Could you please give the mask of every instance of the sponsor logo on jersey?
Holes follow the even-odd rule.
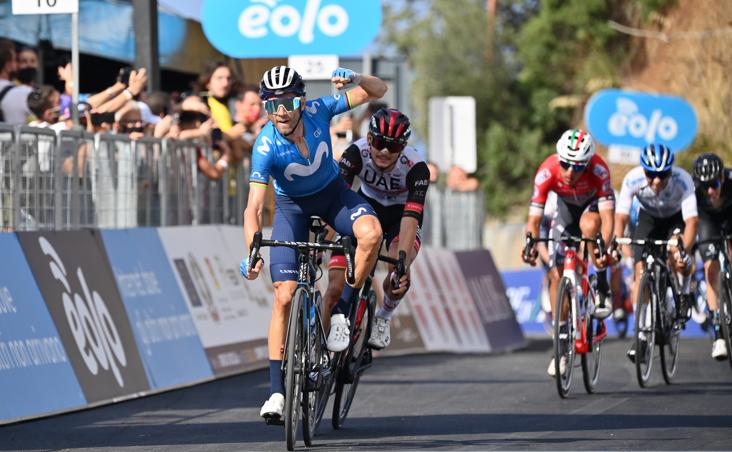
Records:
[[[303,177],[310,176],[318,171],[322,163],[328,156],[328,144],[322,140],[318,146],[314,160],[312,164],[307,165],[294,162],[287,165],[284,171],[284,175],[287,180],[293,181],[295,175]]]
[[[261,179],[263,178],[262,174],[258,171],[253,171],[250,177],[252,179]]]
[[[608,171],[601,165],[594,165],[593,170],[593,172],[597,177],[602,179],[607,177],[608,175]]]
[[[427,179],[422,179],[424,180],[419,180],[415,182],[415,186],[428,186],[429,184],[429,180]]]
[[[313,115],[317,114],[318,110],[318,106],[321,104],[317,101],[313,101],[310,105],[306,107],[306,110],[312,115]]]
[[[272,142],[270,138],[266,136],[262,136],[261,144],[257,147],[257,153],[258,151],[261,155],[266,156],[270,149]]]
[[[398,191],[402,189],[401,179],[390,174],[388,178],[383,174],[377,172],[367,167],[363,174],[362,180],[366,184],[374,188],[386,191]]]
[[[535,177],[535,181],[534,181],[536,185],[541,185],[548,180],[551,176],[551,174],[548,168],[543,168],[542,170],[537,173]]]

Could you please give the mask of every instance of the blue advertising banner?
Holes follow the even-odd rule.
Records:
[[[277,57],[287,57],[291,55],[306,55],[329,54],[344,56],[357,55],[373,41],[380,28],[382,20],[381,0],[340,1],[336,0],[246,0],[242,1],[220,0],[204,0],[202,16],[202,24],[205,35],[213,46],[223,53],[236,58]]]
[[[606,145],[620,145],[641,148],[650,143],[659,143],[667,145],[674,152],[681,151],[692,143],[697,130],[697,118],[694,110],[688,102],[677,96],[654,95],[638,92],[610,89],[600,91],[591,98],[585,110],[585,119],[590,132],[597,141]]]
[[[521,324],[524,333],[532,335],[540,335],[549,334],[551,329],[551,322],[542,306],[542,281],[544,273],[543,269],[526,269],[528,270],[506,271],[501,272],[502,278],[506,287],[506,294],[515,312],[517,321]],[[547,299],[546,309],[550,308]]]
[[[506,287],[506,292],[514,311],[524,333],[530,336],[539,337],[551,337],[553,333],[551,320],[548,314],[550,310],[549,292],[543,289],[544,269],[527,269],[513,271],[502,271],[501,275]],[[701,337],[711,334],[711,325],[706,310],[703,275],[703,269],[700,274],[697,270],[697,302],[694,308],[692,318],[687,324],[683,332],[683,337]],[[605,322],[609,336],[622,336],[621,332],[631,338],[634,331],[634,318],[631,312],[625,322],[609,317]],[[622,275],[621,300],[628,295],[628,291],[632,284],[632,269],[622,266]],[[628,306],[632,306],[632,302],[628,300]],[[704,266],[699,262],[697,268]]]
[[[154,388],[163,388],[214,377],[192,318],[185,303],[155,228],[122,230],[102,230],[102,237],[106,250],[149,380]]]
[[[0,424],[15,419],[70,409],[86,405],[86,401],[63,345],[15,235],[4,233],[0,235],[0,247],[3,251],[0,261]]]

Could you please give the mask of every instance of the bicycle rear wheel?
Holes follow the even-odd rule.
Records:
[[[349,348],[341,358],[341,366],[336,377],[336,386],[333,405],[332,424],[335,430],[342,428],[352,405],[364,366],[371,361],[371,351],[367,345],[370,335],[376,303],[376,297],[374,291],[370,291],[366,300],[359,298],[356,308],[351,310],[351,324],[355,326],[351,337],[352,343]],[[363,316],[358,323],[358,312],[363,311]]]
[[[604,325],[602,320],[596,319],[590,314],[588,309],[585,309],[584,324],[586,339],[588,346],[587,352],[581,355],[581,362],[583,373],[583,382],[587,393],[590,394],[594,392],[597,383],[599,379],[599,372],[601,360],[601,353],[602,341],[596,339],[603,331]],[[595,300],[588,300],[588,306],[590,301],[594,306]]]
[[[723,273],[720,273],[719,288],[720,324],[725,341],[728,361],[732,368],[732,285],[732,281],[726,278]]]
[[[298,288],[293,296],[288,329],[285,371],[285,385],[286,395],[284,408],[286,445],[288,450],[294,450],[297,434],[298,421],[300,417],[303,379],[302,374],[304,367],[303,338],[304,334],[302,305],[306,302],[307,293],[304,288]]]
[[[654,346],[655,348],[656,320],[656,295],[653,288],[653,280],[650,273],[644,273],[640,282],[635,312],[635,355],[634,359],[638,383],[642,387],[646,387],[650,378],[653,362]]]
[[[312,311],[315,315],[307,329],[305,369],[305,389],[303,393],[303,438],[307,447],[312,447],[312,442],[328,401],[330,386],[330,367],[327,346],[321,324],[319,306]],[[322,298],[319,291],[315,291],[313,303],[316,307],[321,305]]]
[[[659,309],[659,318],[662,314],[664,317],[662,324],[663,327],[660,348],[660,353],[662,373],[664,380],[667,384],[671,384],[677,369],[678,359],[679,344],[681,329],[675,327],[675,321],[677,309],[675,304],[673,305],[670,312],[668,305],[664,310]],[[673,297],[672,301],[674,304],[677,299]],[[665,289],[660,294],[666,294]],[[664,297],[665,301],[668,302],[668,298]]]
[[[575,351],[574,343],[575,331],[575,327],[572,320],[572,286],[570,280],[563,277],[560,283],[554,313],[554,353],[555,379],[558,392],[561,398],[566,398],[569,393],[574,365]],[[562,309],[566,309],[567,313],[566,321],[567,331],[565,332],[561,331],[560,319],[562,318]],[[561,361],[565,359],[565,370],[563,374],[561,371]]]

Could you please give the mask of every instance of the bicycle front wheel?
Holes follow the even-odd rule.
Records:
[[[311,319],[306,328],[305,343],[305,362],[304,367],[306,376],[303,394],[302,412],[303,429],[303,439],[307,447],[312,447],[312,441],[323,414],[328,398],[330,388],[328,384],[329,377],[329,359],[326,342],[322,328],[318,308],[311,310]],[[313,301],[313,306],[319,306],[322,300],[320,292],[315,291]]]
[[[341,358],[342,365],[336,378],[336,386],[334,398],[332,417],[332,425],[335,430],[342,428],[350,410],[364,368],[371,361],[371,351],[367,346],[370,335],[376,303],[375,291],[371,290],[366,300],[359,298],[355,308],[351,310],[351,325],[355,325],[351,339],[352,343]],[[359,312],[363,314],[359,320]]]
[[[287,450],[294,450],[296,441],[298,424],[300,416],[302,400],[302,391],[304,362],[303,343],[304,331],[302,306],[306,301],[307,293],[304,288],[298,288],[293,296],[289,322],[285,357],[286,361],[285,368],[285,388],[286,392],[285,403],[285,431]]]
[[[656,295],[653,288],[653,280],[650,273],[644,273],[641,279],[636,302],[635,317],[635,354],[634,359],[638,383],[642,387],[646,387],[649,381],[652,369],[655,340],[656,317],[655,313],[656,307],[655,301]]]
[[[593,393],[599,379],[599,375],[602,340],[598,339],[603,332],[604,328],[604,324],[602,320],[596,319],[590,314],[588,309],[585,309],[585,313],[583,325],[585,330],[586,340],[589,349],[581,356],[581,362],[583,373],[583,381],[587,394]],[[597,301],[593,299],[590,300],[593,304]]]
[[[719,300],[720,324],[725,341],[727,352],[727,357],[731,367],[732,367],[732,282],[723,275],[725,274],[720,274],[719,287]]]
[[[308,390],[306,394],[308,403],[302,407],[307,409],[307,413],[303,412],[303,432],[306,445],[310,447],[316,431],[320,424],[333,386],[334,381],[330,357],[320,315],[320,308],[322,301],[322,297],[319,291],[316,291],[314,296],[315,312],[315,319],[309,328],[307,362]]]
[[[575,327],[572,320],[573,316],[572,293],[572,285],[569,279],[563,277],[559,286],[555,309],[553,314],[554,320],[554,358],[556,387],[561,398],[566,398],[569,393],[574,365],[575,351],[574,341],[575,333]],[[560,320],[564,315],[566,311],[566,331],[563,331],[560,324]]]
[[[665,316],[662,323],[663,327],[662,341],[660,345],[660,353],[662,374],[666,384],[671,384],[676,372],[678,363],[678,357],[681,329],[675,327],[675,319],[677,310],[675,305],[667,308],[662,314],[659,308],[659,316]],[[666,302],[669,301],[667,297],[664,297]],[[670,301],[673,303],[675,298]]]

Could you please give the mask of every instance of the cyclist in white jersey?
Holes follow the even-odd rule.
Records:
[[[633,197],[637,198],[640,204],[638,223],[633,232],[632,239],[666,239],[674,235],[681,239],[685,249],[691,250],[695,240],[698,222],[697,206],[693,179],[685,170],[673,166],[674,157],[668,146],[657,144],[650,144],[641,151],[641,165],[630,171],[624,179],[616,207],[615,226],[615,237],[622,237],[629,221]],[[669,264],[681,282],[682,302],[681,312],[686,312],[691,305],[689,282],[692,271],[692,263],[689,253],[682,259],[677,247],[670,247]],[[642,254],[642,247],[633,245],[634,270],[633,291],[633,300],[637,299],[638,286],[643,269]],[[635,349],[628,350],[628,356],[632,361],[635,357]]]
[[[386,84],[377,77],[358,74],[348,69],[339,68],[334,71],[331,80],[338,90],[350,84],[359,85],[342,95],[326,96],[313,100],[306,100],[304,80],[293,68],[278,66],[266,71],[260,83],[260,94],[270,121],[263,127],[254,145],[248,202],[244,215],[245,241],[250,245],[256,232],[261,231],[266,190],[270,177],[274,180],[275,195],[275,211],[271,236],[272,240],[306,241],[308,236],[307,221],[312,214],[321,217],[340,234],[354,236],[358,242],[355,257],[355,284],[345,285],[335,312],[331,319],[327,344],[332,351],[342,351],[349,345],[350,333],[345,313],[358,294],[377,257],[382,234],[381,227],[373,210],[365,200],[347,188],[339,176],[338,165],[333,161],[330,137],[330,122],[332,117],[371,100],[381,98],[387,90]],[[276,247],[270,250],[270,270],[275,290],[275,297],[268,335],[268,350],[270,361],[270,396],[259,413],[266,419],[279,419],[282,415],[285,395],[282,367],[283,353],[291,300],[297,285],[297,259],[295,249]],[[248,279],[255,279],[261,270],[262,260],[258,259],[250,273],[247,256],[241,264],[241,272]]]
[[[406,274],[397,282],[394,277],[394,266],[390,264],[388,273],[383,282],[384,296],[380,309],[376,313],[368,345],[375,349],[382,349],[390,344],[390,322],[394,311],[410,286],[409,266],[416,257],[421,243],[420,228],[430,174],[427,164],[414,148],[406,145],[411,133],[409,118],[395,109],[380,109],[370,118],[368,136],[355,142],[344,151],[339,164],[342,177],[350,187],[357,177],[360,181],[359,192],[375,210],[383,230],[389,256],[396,258],[401,250],[406,253]],[[344,273],[345,261],[342,253],[334,252],[329,263],[329,286],[325,296],[326,306],[333,305],[337,300],[345,279]]]

